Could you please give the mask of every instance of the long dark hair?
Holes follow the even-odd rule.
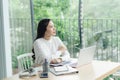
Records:
[[[46,30],[46,26],[47,27],[51,19],[43,19],[39,21],[37,31],[37,35],[34,41],[38,39],[39,38],[45,37],[44,36]],[[32,51],[34,54],[32,57],[34,61],[35,60],[35,56],[34,48],[32,48]]]

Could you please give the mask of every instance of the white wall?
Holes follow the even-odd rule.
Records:
[[[12,68],[11,55],[10,40],[10,36],[9,21],[9,14],[8,10],[9,12],[8,7],[8,0],[0,0],[0,80],[5,77],[8,77],[12,75]]]

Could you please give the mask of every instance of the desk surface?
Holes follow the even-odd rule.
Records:
[[[67,75],[69,74],[66,75],[56,76],[51,73],[49,73],[49,78],[39,78],[39,75],[35,76],[30,78],[24,79],[19,78],[18,75],[15,75],[9,78],[3,79],[6,80],[103,80],[103,79],[111,74],[112,74],[118,70],[120,69],[120,63],[109,62],[103,61],[93,61],[92,63],[82,66],[76,69],[80,70],[79,71],[79,73],[71,74]]]

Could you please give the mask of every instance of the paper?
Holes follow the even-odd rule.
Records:
[[[63,61],[63,62],[56,64],[50,64],[50,66],[54,66],[54,67],[58,66],[62,66],[66,64],[70,63],[70,61]]]
[[[78,70],[69,66],[67,66],[68,70],[66,71],[60,71],[56,72],[54,68],[55,67],[51,67],[50,69],[50,72],[57,76],[62,75],[75,73],[78,73]],[[62,67],[62,69],[63,69],[63,68]]]
[[[68,71],[68,67],[66,66],[57,66],[59,67],[54,67],[54,70],[57,72],[64,71]]]

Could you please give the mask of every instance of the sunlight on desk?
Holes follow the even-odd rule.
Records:
[[[79,79],[82,80],[89,80],[87,79],[95,80],[95,76],[94,71],[92,64],[88,64],[88,65],[81,66],[79,69],[78,67],[79,73],[78,75],[80,76]]]
[[[22,79],[18,77],[18,74],[13,76],[9,78],[3,79],[4,80],[102,80],[111,74],[112,74],[118,70],[120,70],[120,63],[109,62],[105,61],[93,61],[92,63],[85,65],[81,66],[78,68],[77,68],[79,72],[80,73],[70,74],[58,76],[56,76],[49,72],[49,77],[47,78],[40,78],[39,75],[40,73],[37,74],[37,76],[29,77],[31,78]]]
[[[99,61],[95,61],[91,64],[93,64],[94,71],[96,76],[96,80],[101,80],[110,75],[111,74],[115,73],[117,70],[120,70],[120,63],[110,62],[105,61],[101,61],[97,62]]]

